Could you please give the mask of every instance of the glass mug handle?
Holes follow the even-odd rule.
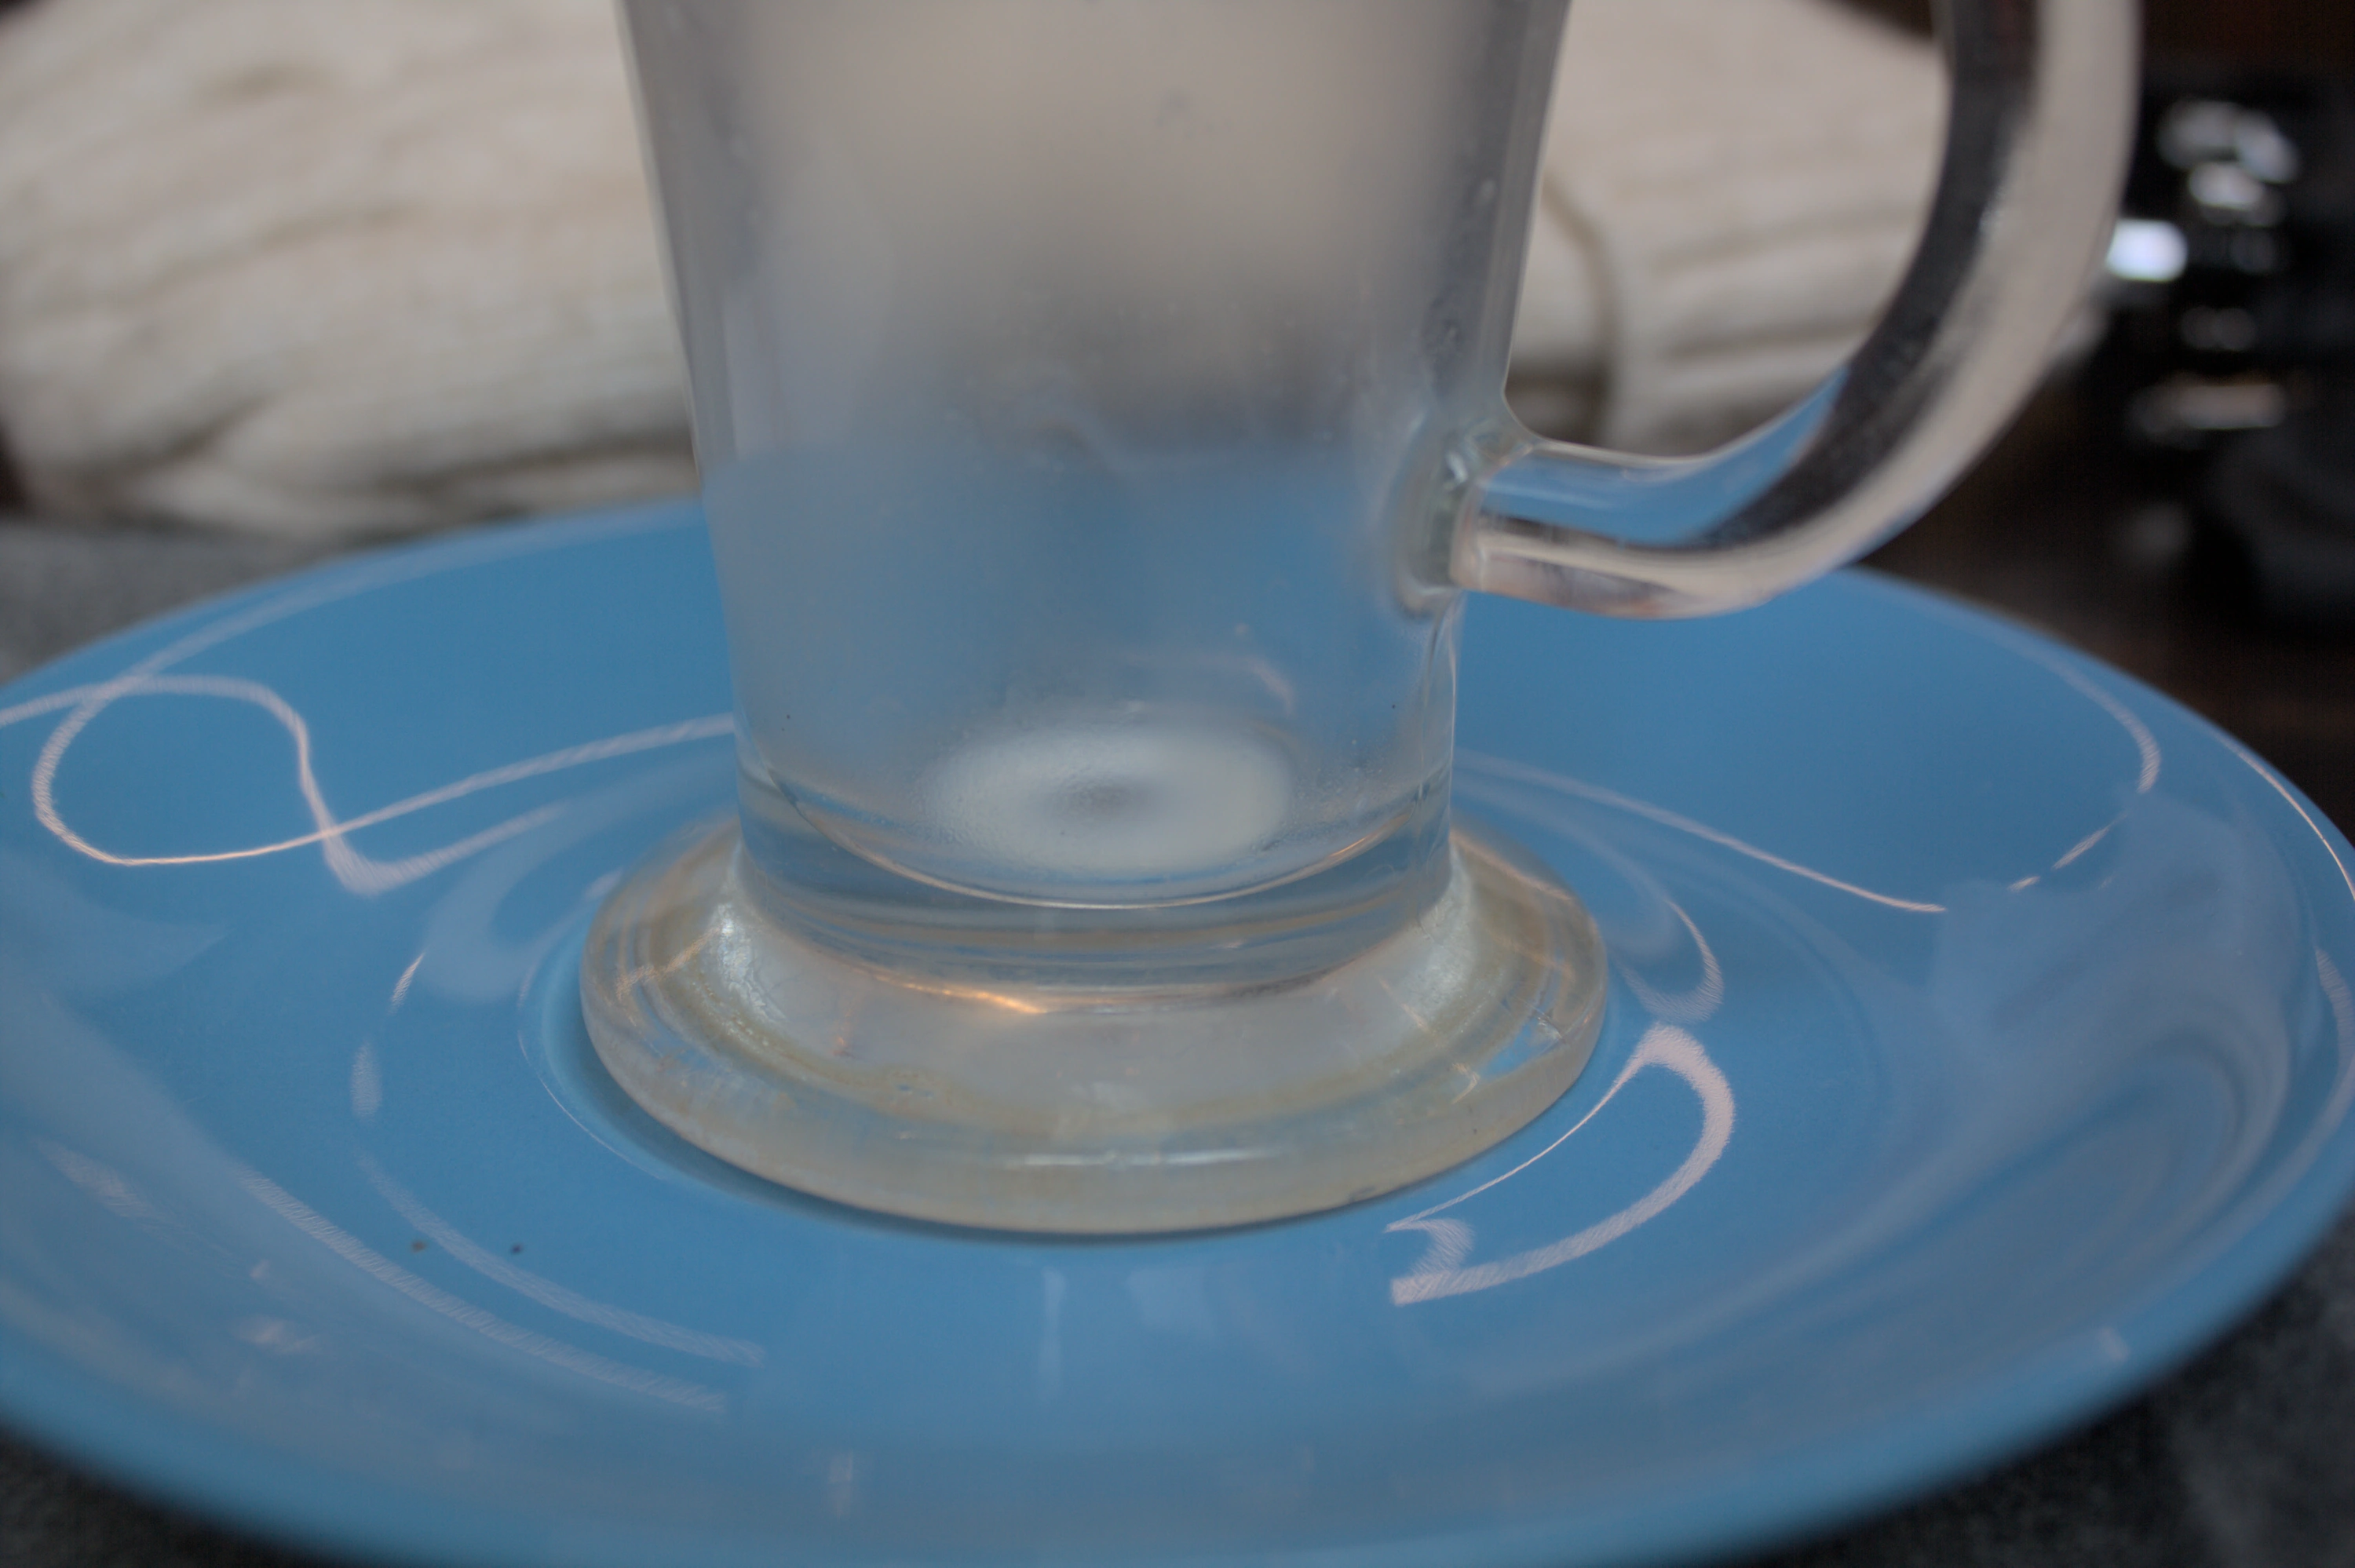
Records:
[[[1855,558],[1923,512],[2006,423],[2044,368],[2051,345],[2075,309],[2109,235],[2133,124],[2138,53],[2134,0],[1950,0],[1939,8],[1954,81],[1946,151],[1923,238],[1881,323],[1847,365],[1802,402],[1751,436],[1699,459],[1649,461],[1541,439],[1508,423],[1454,475],[1458,500],[1446,574],[1458,586],[1614,616],[1665,618],[1709,614],[1755,604]]]

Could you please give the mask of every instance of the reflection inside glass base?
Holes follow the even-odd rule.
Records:
[[[861,1207],[952,1224],[1033,1232],[1128,1234],[1213,1227],[1319,1211],[1395,1189],[1462,1161],[1518,1129],[1551,1105],[1585,1066],[1601,1023],[1605,969],[1599,937],[1584,908],[1535,860],[1460,826],[1451,834],[1446,887],[1423,913],[1345,961],[1272,983],[1163,979],[1114,985],[993,980],[966,968],[881,967],[811,938],[758,897],[734,815],[681,832],[649,856],[608,899],[589,932],[580,988],[587,1027],[606,1070],[653,1117],[709,1153],[788,1186]]]

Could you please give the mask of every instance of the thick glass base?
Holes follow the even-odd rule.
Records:
[[[1452,834],[1446,887],[1423,913],[1344,962],[1279,981],[1208,981],[1194,970],[1160,984],[992,983],[965,968],[879,967],[783,923],[756,890],[733,818],[671,839],[616,888],[591,926],[581,973],[584,1013],[600,1057],[620,1084],[653,1116],[699,1148],[772,1180],[849,1204],[939,1222],[1036,1232],[1114,1234],[1220,1226],[1314,1212],[1392,1190],[1464,1160],[1532,1120],[1567,1088],[1589,1059],[1603,1012],[1604,959],[1592,919],[1566,889],[1534,862],[1460,826]]]

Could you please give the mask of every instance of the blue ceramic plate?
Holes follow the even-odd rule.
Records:
[[[2355,1180],[2355,900],[2347,842],[2264,764],[2163,698],[2046,641],[1856,575],[1721,621],[1631,626],[1482,602],[1464,657],[1462,806],[1547,856],[1592,902],[1615,958],[1612,1012],[1592,1068],[1561,1103],[1488,1156],[1390,1198],[1300,1222],[1150,1243],[1009,1239],[890,1222],[783,1192],[689,1150],[616,1096],[581,1036],[572,964],[589,911],[620,869],[675,823],[728,802],[727,689],[709,558],[692,508],[673,506],[488,534],[320,570],[112,639],[0,692],[0,1416],[126,1479],[233,1520],[332,1549],[463,1563],[1535,1564],[1656,1559],[1765,1541],[1900,1498],[2027,1444],[2145,1383],[2253,1304],[2320,1234]]]

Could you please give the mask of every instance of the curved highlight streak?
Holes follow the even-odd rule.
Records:
[[[403,885],[550,821],[562,809],[555,804],[538,808],[437,850],[393,862],[376,861],[348,844],[349,833],[496,787],[590,763],[731,733],[730,715],[710,715],[602,739],[482,771],[351,819],[338,819],[327,804],[313,768],[311,735],[304,716],[273,690],[258,683],[235,677],[144,673],[64,692],[0,713],[2,722],[74,705],[74,710],[48,736],[36,760],[30,781],[35,816],[51,834],[78,853],[105,863],[125,866],[202,864],[264,856],[319,843],[331,872],[347,890],[367,896]],[[133,856],[115,854],[91,842],[65,822],[54,799],[56,772],[75,740],[95,718],[122,698],[152,695],[201,696],[246,702],[267,712],[286,731],[294,747],[296,782],[314,831],[258,846],[181,855]]]
[[[2120,817],[2114,819],[2082,840],[2054,862],[2048,871],[2057,871],[2064,869],[2097,846],[2124,819]]]
[[[2140,763],[2136,793],[2147,794],[2157,785],[2164,757],[2155,735],[2137,715],[2079,672],[2038,650],[2036,661],[2055,673],[2074,690],[2094,703],[2125,729],[2138,751]]]
[[[339,879],[367,860],[353,851],[338,855],[340,834],[433,801],[423,799],[345,823],[314,810],[317,832],[278,845],[214,856],[138,859],[109,856],[65,829],[55,810],[52,785],[58,761],[89,723],[122,696],[207,677],[164,676],[158,673],[204,651],[294,616],[378,589],[496,561],[583,546],[613,537],[700,528],[698,513],[634,508],[567,524],[561,538],[553,542],[541,528],[478,538],[462,549],[408,551],[272,594],[266,599],[194,629],[130,664],[112,680],[77,686],[0,709],[0,728],[68,706],[73,709],[42,750],[32,782],[42,825],[80,853],[120,864],[200,863],[207,860],[243,858],[322,842]],[[386,868],[398,880],[373,886],[353,886],[353,892],[380,892],[538,824],[547,816],[528,814],[456,845]],[[308,783],[306,730],[294,734]],[[470,779],[448,790],[485,786]],[[682,730],[712,722],[688,721]]]
[[[1941,904],[1905,899],[1867,889],[1762,849],[1668,810],[1569,777],[1490,755],[1465,750],[1458,752],[1458,762],[1470,761],[1508,779],[1561,791],[1642,817],[1839,892],[1909,913],[1945,914],[1947,907]],[[1457,786],[1467,793],[1478,794],[1477,782],[1464,779],[1459,771]]]
[[[0,709],[0,727],[5,727],[44,714],[72,706],[85,700],[93,693],[103,689],[103,684],[95,683],[68,688]]]
[[[1672,995],[1655,989],[1624,962],[1618,964],[1619,972],[1644,1006],[1659,1020],[1688,1025],[1707,1021],[1722,1003],[1725,992],[1724,976],[1717,955],[1688,912],[1673,899],[1663,899],[1667,906],[1684,926],[1694,943],[1702,966],[1702,975],[1698,984],[1686,995]]]
[[[2355,1072],[2349,1069],[2355,1061],[2355,992],[2350,992],[2349,981],[2326,952],[2318,947],[2315,950],[2318,978],[2337,1027],[2341,1055],[2341,1070],[2319,1126],[2335,1126],[2355,1100]],[[2308,827],[2339,872],[2351,898],[2355,896],[2355,874],[2334,844],[2331,836],[2274,769],[2247,748],[2227,736],[2226,742],[2232,752],[2280,796]]]
[[[2155,734],[2139,715],[2067,662],[2033,632],[2015,623],[1987,624],[1986,613],[1933,595],[1917,599],[1917,605],[2041,666],[2098,706],[2124,729],[2138,752],[2139,763],[2136,794],[2147,794],[2157,785],[2163,763],[2163,754]]]
[[[2254,771],[2288,804],[2307,824],[2339,871],[2351,896],[2355,896],[2355,875],[2332,842],[2330,836],[2274,769],[2244,747],[2227,736],[2226,741],[2232,753]]]
[[[1445,1202],[1387,1227],[1390,1231],[1422,1230],[1432,1241],[1413,1270],[1391,1281],[1392,1303],[1402,1306],[1487,1289],[1533,1276],[1593,1252],[1636,1229],[1675,1203],[1705,1176],[1729,1146],[1735,1121],[1735,1104],[1730,1084],[1691,1033],[1671,1024],[1654,1023],[1603,1098],[1570,1129],[1514,1170]],[[1474,1235],[1465,1221],[1428,1217],[1510,1178],[1552,1151],[1590,1121],[1636,1075],[1653,1066],[1682,1077],[1701,1102],[1704,1126],[1691,1152],[1669,1177],[1631,1206],[1559,1241],[1490,1263],[1464,1267]]]
[[[562,814],[562,807],[551,804],[527,812],[442,848],[394,862],[378,862],[351,848],[341,835],[346,829],[339,825],[325,842],[324,855],[336,880],[349,891],[366,897],[397,888],[538,827]]]

